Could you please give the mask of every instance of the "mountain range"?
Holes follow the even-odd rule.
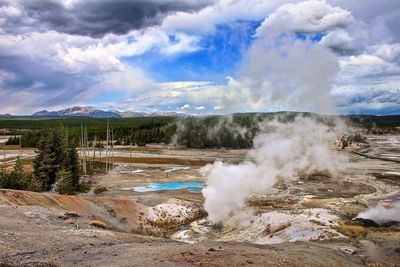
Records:
[[[131,111],[105,110],[97,109],[93,107],[82,107],[77,106],[73,107],[56,111],[50,111],[44,110],[36,112],[28,116],[35,117],[82,117],[105,118],[117,118],[140,117],[148,117],[171,116],[181,116],[181,114],[174,112],[139,112]],[[12,115],[8,114],[0,114],[0,117],[12,117]]]

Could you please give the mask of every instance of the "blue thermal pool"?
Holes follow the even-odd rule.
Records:
[[[126,190],[132,190],[132,189],[137,192],[147,192],[154,191],[169,190],[188,189],[189,192],[201,192],[201,191],[204,187],[204,185],[200,182],[169,182],[165,183],[150,183],[146,186],[141,186],[133,187]]]

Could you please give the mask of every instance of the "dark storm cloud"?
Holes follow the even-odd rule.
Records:
[[[95,37],[101,37],[108,33],[120,34],[124,34],[131,30],[144,28],[150,26],[159,24],[166,15],[176,12],[181,11],[189,12],[198,10],[211,3],[211,0],[203,0],[199,1],[189,0],[179,0],[175,1],[169,0],[93,0],[79,1],[69,6],[55,0],[22,0],[18,1],[8,1],[8,5],[20,9],[22,16],[9,16],[3,24],[3,29],[9,32],[17,32],[24,29],[37,30],[54,30],[60,32],[71,34]],[[6,5],[4,1],[0,1],[0,5]]]

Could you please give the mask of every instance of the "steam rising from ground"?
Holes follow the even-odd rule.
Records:
[[[287,180],[297,179],[299,174],[316,170],[327,170],[333,173],[341,158],[336,152],[328,147],[337,134],[336,129],[328,127],[312,118],[298,117],[292,122],[283,122],[278,119],[260,124],[261,133],[257,135],[254,141],[254,148],[249,152],[247,161],[240,164],[234,165],[219,162],[203,167],[200,172],[207,180],[207,187],[202,191],[205,198],[204,206],[209,215],[209,220],[214,223],[222,222],[230,216],[244,207],[247,197],[252,194],[264,193],[270,191],[278,179]]]
[[[371,208],[364,212],[360,213],[357,217],[360,218],[369,219],[379,224],[383,224],[387,222],[393,221],[397,221],[400,222],[400,202],[395,202],[397,203],[394,203],[393,207],[387,208],[382,206],[378,206]]]
[[[324,1],[308,1],[297,4],[283,5],[267,18],[256,31],[255,39],[244,61],[240,77],[236,80],[230,79],[229,90],[226,91],[218,104],[228,110],[245,110],[247,106],[257,110],[297,110],[330,113],[334,113],[334,107],[331,100],[332,85],[339,67],[337,59],[329,49],[314,41],[311,37],[299,38],[299,33],[314,34],[328,29],[345,27],[351,20],[351,13],[331,6]],[[318,170],[334,171],[340,159],[334,150],[329,149],[329,143],[335,139],[337,131],[311,118],[298,117],[292,122],[283,122],[276,120],[264,123],[260,126],[261,130],[254,140],[254,148],[249,152],[247,161],[236,166],[218,162],[201,169],[201,174],[207,178],[207,187],[203,191],[205,202],[204,206],[212,222],[218,223],[223,221],[232,214],[244,207],[246,198],[250,195],[270,191],[278,179],[289,180],[296,179],[300,173]],[[298,29],[297,20],[306,20],[308,29]]]

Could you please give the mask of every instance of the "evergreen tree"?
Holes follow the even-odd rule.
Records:
[[[67,149],[65,139],[65,132],[64,127],[60,126],[50,131],[46,131],[42,133],[39,143],[38,148],[37,155],[34,161],[34,176],[39,190],[42,191],[42,190],[47,191],[51,190],[52,186],[56,181],[56,177],[57,173],[60,169],[64,167],[66,160],[67,153]]]
[[[13,169],[9,176],[10,177],[9,179],[11,183],[9,188],[23,190],[27,188],[28,180],[28,178],[24,171],[22,161],[21,161],[19,156],[18,156]]]
[[[63,126],[59,124],[59,126],[52,130],[51,141],[51,155],[53,162],[52,168],[51,169],[51,173],[52,177],[55,177],[58,170],[63,167],[63,164],[65,164],[67,153],[65,130]],[[52,180],[51,183],[55,183],[55,180]]]
[[[28,181],[27,188],[27,190],[31,191],[35,191],[38,192],[43,191],[42,187],[42,183],[33,175],[33,177],[32,175]]]
[[[0,188],[6,188],[7,183],[8,183],[7,179],[9,178],[7,176],[5,164],[1,164],[0,167]]]
[[[34,173],[33,171],[34,179],[36,186],[37,191],[46,191],[51,189],[51,180],[54,180],[50,176],[53,159],[51,157],[52,152],[51,149],[50,137],[51,133],[45,130],[41,135],[38,146],[38,150],[36,151],[37,155],[34,160],[33,165]]]
[[[71,180],[73,189],[76,191],[78,190],[80,180],[80,176],[81,174],[80,169],[79,156],[75,147],[73,147],[68,149],[66,160],[64,167],[64,169],[71,173]]]
[[[18,156],[13,169],[11,173],[9,174],[6,173],[5,167],[3,167],[0,171],[0,187],[4,188],[13,189],[23,190],[27,188],[28,180],[28,178],[23,169],[22,161],[20,160],[19,156]]]

